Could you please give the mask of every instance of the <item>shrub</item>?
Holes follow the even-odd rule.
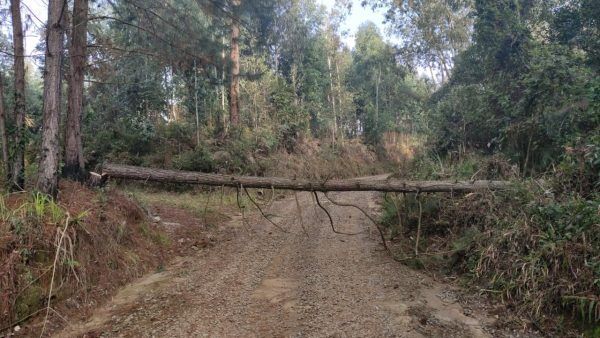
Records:
[[[484,191],[465,194],[422,194],[422,243],[430,253],[440,252],[434,259],[419,257],[419,264],[439,265],[441,256],[452,274],[459,274],[514,307],[520,313],[540,325],[557,323],[551,319],[569,312],[586,323],[600,323],[600,195],[593,189],[569,191],[574,177],[579,177],[580,167],[592,188],[598,184],[597,179],[589,180],[596,157],[592,155],[573,157],[567,155],[559,168],[544,179],[516,182],[510,189],[493,192]],[[448,173],[454,177],[468,176],[474,171],[477,175],[486,178],[502,177],[507,169],[509,176],[512,168],[500,159],[489,158],[485,161],[472,161],[474,157],[467,156],[452,164],[423,157],[415,167],[425,169],[425,178],[439,177],[440,173]],[[414,194],[397,199],[389,198],[383,204],[382,223],[388,225],[394,237],[401,223],[403,236],[400,246],[410,247],[414,245],[415,221],[418,217],[419,210]]]
[[[183,152],[173,158],[173,168],[180,170],[196,171],[207,172],[212,172],[215,168],[215,164],[212,155],[203,147],[201,147],[196,149]]]

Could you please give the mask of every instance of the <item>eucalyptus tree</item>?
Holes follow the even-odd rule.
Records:
[[[276,71],[283,76],[291,88],[293,95],[293,104],[302,116],[310,116],[310,127],[313,134],[318,135],[322,124],[327,117],[323,114],[330,104],[327,97],[330,90],[329,68],[327,58],[329,51],[329,39],[323,30],[325,23],[325,9],[322,5],[318,5],[314,0],[306,1],[292,1],[282,6],[282,15],[278,17],[278,24],[274,33],[276,37],[274,58]]]
[[[455,57],[470,45],[473,25],[472,13],[474,6],[473,0],[410,0],[406,1],[388,0],[371,0],[370,3],[375,6],[387,7],[386,20],[390,27],[392,32],[401,37],[400,44],[403,55],[415,65],[430,69],[432,78],[436,79],[439,72],[442,83],[447,81],[450,77]]]
[[[586,8],[586,16],[592,8],[583,6],[587,1],[565,2],[529,0],[508,0],[490,1],[475,0],[473,45],[457,57],[457,63],[450,82],[433,96],[432,101],[439,150],[461,152],[470,148],[490,153],[500,150],[518,164],[523,175],[535,174],[539,170],[543,170],[561,159],[565,144],[580,145],[586,137],[598,131],[600,123],[593,102],[597,101],[598,75],[594,63],[594,52],[584,49],[587,33],[594,30],[594,21],[587,21],[583,30],[577,22],[582,18],[580,10]],[[565,24],[565,20],[574,24]]]
[[[361,25],[356,35],[356,42],[353,54],[353,63],[352,74],[349,80],[352,88],[357,94],[355,97],[356,111],[357,117],[361,124],[358,128],[360,133],[364,133],[369,141],[376,142],[383,129],[383,124],[385,113],[381,110],[385,110],[382,104],[382,87],[387,87],[382,80],[390,73],[394,73],[398,70],[394,54],[392,48],[383,39],[377,27],[372,22],[368,22]]]

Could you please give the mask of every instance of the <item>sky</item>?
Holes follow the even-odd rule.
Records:
[[[25,37],[25,46],[26,54],[31,54],[39,41],[39,33],[46,21],[47,15],[47,0],[22,0],[22,6],[21,15],[25,18],[30,16],[33,27],[29,28]]]
[[[383,23],[384,17],[384,10],[372,11],[370,7],[364,9],[361,5],[361,0],[352,0],[352,9],[351,13],[346,19],[342,26],[342,30],[348,32],[348,35],[343,38],[344,43],[350,48],[354,48],[354,43],[355,35],[360,25],[366,21],[370,21],[374,23],[379,27],[383,35],[385,31]],[[46,22],[47,12],[47,0],[22,0],[23,7],[22,10],[22,15],[25,16],[29,15],[34,26],[38,28],[42,27],[42,22]],[[29,55],[38,43],[39,39],[38,29],[30,29],[26,38],[26,51]],[[335,0],[315,0],[319,3],[327,7],[330,11],[335,4]]]
[[[376,24],[379,28],[382,34],[385,36],[385,25],[383,24],[385,11],[381,9],[374,11],[368,6],[365,8],[361,6],[361,0],[352,0],[352,9],[350,14],[342,25],[342,30],[349,32],[348,36],[343,38],[344,43],[350,48],[354,47],[355,34],[362,23],[370,21]],[[317,2],[326,6],[330,11],[335,4],[335,0],[317,0]]]

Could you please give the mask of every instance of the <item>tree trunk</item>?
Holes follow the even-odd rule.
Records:
[[[434,87],[438,86],[437,85],[437,80],[435,74],[434,76],[433,67],[433,62],[431,62],[428,67],[432,81],[433,81]]]
[[[230,55],[231,63],[231,68],[230,75],[231,79],[229,96],[230,118],[230,122],[233,128],[239,124],[239,81],[240,65],[239,37],[240,33],[239,16],[237,15],[238,9],[241,4],[241,0],[233,0],[233,10],[234,14],[232,18],[231,27],[231,51]]]
[[[376,101],[375,120],[375,127],[376,131],[377,131],[379,123],[379,90],[381,78],[381,67],[378,68],[378,73],[376,85]]]
[[[442,65],[441,71],[445,80],[449,80],[450,76],[450,72],[444,55],[442,51],[438,51],[438,56],[440,60],[440,64]],[[442,81],[443,83],[446,81]]]
[[[194,184],[217,186],[224,186],[254,188],[268,188],[307,191],[371,191],[416,193],[421,192],[459,192],[507,188],[510,184],[505,181],[407,181],[388,178],[384,179],[364,178],[337,180],[314,181],[273,177],[238,176],[211,174],[195,172],[159,169],[113,164],[105,164],[101,173],[105,177],[160,182]]]
[[[196,147],[200,147],[200,126],[199,118],[198,97],[198,88],[197,73],[196,60],[194,60],[194,101],[195,111],[196,133]]]
[[[11,0],[11,11],[13,31],[14,59],[14,111],[13,118],[15,130],[13,141],[14,142],[12,167],[11,186],[11,190],[24,190],[24,143],[23,132],[26,106],[25,87],[24,41],[20,7],[20,0]]]
[[[337,137],[337,123],[336,102],[336,98],[335,94],[334,85],[332,65],[331,56],[327,55],[327,60],[330,82],[330,90],[332,109],[332,143],[335,144]]]
[[[299,97],[298,92],[299,94],[298,68],[295,62],[296,61],[292,61],[290,72],[291,81],[293,89],[294,95],[294,106],[298,106],[300,102],[299,101]]]
[[[43,105],[43,123],[41,153],[38,175],[37,189],[44,193],[56,197],[58,189],[59,149],[59,129],[61,86],[61,63],[63,48],[63,14],[66,9],[66,0],[49,0],[48,10],[47,41],[45,57]]]
[[[87,33],[87,22],[88,0],[75,0],[73,9],[72,28],[71,46],[69,51],[71,64],[70,73],[70,84],[68,93],[67,122],[65,146],[65,164],[63,168],[63,176],[68,178],[83,181],[86,177],[85,167],[81,134],[81,124],[83,111],[84,79],[86,59]]]
[[[221,94],[221,108],[224,113],[225,109],[225,71],[226,67],[225,48],[225,37],[223,37],[222,42],[223,48],[221,52],[221,67],[222,65],[221,73],[220,86],[219,86]],[[225,118],[223,118],[223,121],[225,121]]]
[[[6,127],[6,115],[4,107],[4,92],[3,77],[0,71],[0,140],[2,143],[2,154],[3,174],[4,178],[8,178],[9,174],[9,170],[8,145],[8,139]]]
[[[343,106],[342,97],[342,88],[340,79],[340,75],[338,57],[337,59],[336,57],[335,62],[337,85],[338,106],[339,116],[340,120],[342,120],[342,116],[344,108]],[[341,132],[338,133],[339,136],[342,141],[344,138],[344,126],[342,121],[340,121]],[[338,127],[337,115],[336,114],[336,118],[334,121],[334,126],[337,134]]]

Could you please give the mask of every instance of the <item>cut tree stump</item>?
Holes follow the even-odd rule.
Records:
[[[390,178],[383,179],[371,178],[336,179],[317,181],[276,177],[262,177],[229,175],[211,174],[196,172],[161,169],[115,164],[105,164],[102,169],[102,177],[170,183],[174,183],[253,188],[267,188],[304,191],[318,191],[322,192],[335,191],[371,191],[415,193],[424,192],[468,192],[480,190],[495,190],[504,189],[510,186],[510,182],[504,181],[479,180],[473,181],[409,181]]]

